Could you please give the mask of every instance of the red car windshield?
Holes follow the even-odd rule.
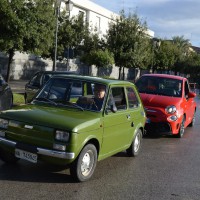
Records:
[[[159,95],[168,96],[181,97],[182,95],[182,81],[180,80],[168,78],[160,77],[146,76],[142,76],[136,83],[136,85],[140,93],[155,94]]]

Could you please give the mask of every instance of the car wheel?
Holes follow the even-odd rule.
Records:
[[[126,151],[129,157],[130,156],[136,156],[138,155],[141,148],[142,136],[142,131],[139,129],[136,133],[131,145]]]
[[[96,147],[92,144],[87,144],[82,150],[78,157],[70,167],[70,173],[77,181],[82,182],[89,180],[92,176],[94,172],[96,166],[97,160],[97,152]]]
[[[185,117],[183,116],[182,122],[181,122],[178,134],[178,136],[177,134],[178,138],[182,138],[183,135],[185,131]]]
[[[15,163],[19,160],[21,159],[15,157],[15,155],[9,152],[7,152],[1,149],[0,152],[0,159],[6,163],[10,164],[14,164]]]
[[[195,113],[194,113],[191,123],[187,126],[192,127],[193,127],[195,123]]]

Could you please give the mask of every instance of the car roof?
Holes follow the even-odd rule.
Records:
[[[157,77],[168,78],[176,79],[180,80],[187,79],[185,77],[177,76],[177,75],[163,74],[145,74],[143,75],[142,76],[142,77],[145,76]]]
[[[109,85],[113,84],[111,85],[134,85],[134,84],[128,81],[113,79],[107,79],[99,77],[91,76],[76,75],[72,74],[68,75],[62,74],[61,75],[57,75],[53,76],[53,78],[60,77],[60,78],[63,77],[77,79],[85,81],[90,81],[103,84]]]

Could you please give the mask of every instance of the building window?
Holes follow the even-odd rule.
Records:
[[[96,31],[99,32],[100,32],[100,17],[98,16],[96,16]]]

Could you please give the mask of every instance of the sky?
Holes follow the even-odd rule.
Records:
[[[193,46],[200,47],[200,0],[90,0],[93,2],[107,9],[119,14],[122,9],[124,10],[126,14],[130,13],[136,13],[140,20],[147,22],[147,26],[150,30],[154,31],[155,37],[162,39],[171,39],[175,36],[182,36],[186,39],[188,39]]]

